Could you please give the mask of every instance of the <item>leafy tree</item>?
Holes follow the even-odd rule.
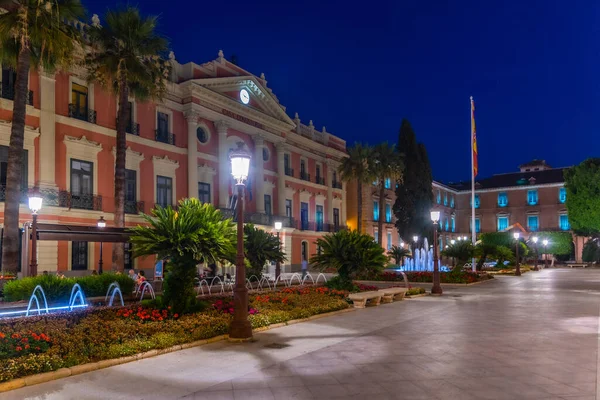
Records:
[[[582,255],[582,260],[585,262],[600,262],[600,246],[597,239],[591,239],[586,242],[583,248]]]
[[[568,211],[569,221],[572,228],[577,234],[588,236],[595,236],[600,234],[600,158],[590,158],[575,166],[564,171],[565,187],[567,191],[566,206]]]
[[[323,271],[329,268],[335,268],[341,280],[346,282],[350,281],[359,274],[379,272],[385,268],[388,259],[385,255],[382,247],[374,241],[370,235],[364,234],[356,230],[351,231],[343,230],[335,233],[326,235],[316,241],[317,245],[321,247],[321,253],[313,256],[310,261],[315,268]]]
[[[23,147],[29,74],[31,69],[53,72],[57,69],[67,69],[73,62],[75,52],[81,40],[80,32],[66,23],[79,20],[84,14],[84,9],[78,0],[0,0],[0,7],[7,12],[0,15],[0,62],[11,67],[16,71],[13,106],[11,133],[9,145],[6,178],[6,196],[5,200],[2,267],[5,272],[16,272],[19,258],[19,206],[22,193],[21,183],[23,179],[21,173],[23,158]]]
[[[270,233],[256,227],[251,224],[244,225],[245,243],[244,242],[245,256],[251,266],[247,271],[247,276],[255,275],[260,278],[263,268],[268,261],[283,262],[286,260],[285,255],[281,248],[279,240],[276,236]]]
[[[538,239],[537,247],[540,254],[547,252],[547,254],[562,255],[570,255],[573,250],[573,241],[572,234],[568,232],[541,232],[535,235]],[[548,240],[548,245],[546,250],[543,245],[543,240]],[[530,248],[535,252],[535,245],[530,240]]]
[[[409,249],[406,248],[393,245],[388,252],[388,256],[390,257],[394,260],[396,265],[403,265],[404,263],[404,259],[408,257],[411,257],[411,253]]]
[[[504,266],[504,261],[514,261],[514,252],[508,247],[503,245],[490,242],[480,241],[474,249],[474,255],[479,258],[477,265],[477,270],[481,270],[483,267],[483,265],[487,259],[494,259],[497,261],[497,265]]]
[[[167,51],[167,41],[156,33],[157,17],[141,17],[138,8],[127,7],[114,11],[110,10],[106,13],[104,26],[96,25],[88,30],[92,44],[92,49],[87,60],[89,68],[88,79],[100,84],[118,97],[118,109],[114,190],[114,223],[116,227],[124,227],[125,207],[126,131],[127,125],[134,122],[129,120],[130,111],[129,96],[133,96],[138,101],[143,101],[148,99],[161,100],[166,92],[166,83],[169,72],[168,64],[159,57]],[[113,269],[124,269],[124,245],[114,243],[112,258]]]
[[[396,189],[396,200],[394,206],[394,211],[396,218],[396,226],[402,238],[410,238],[416,234],[422,236],[430,236],[432,231],[432,225],[429,214],[433,206],[432,177],[431,170],[425,146],[417,143],[415,134],[408,120],[403,120],[400,129],[398,145],[398,151],[402,154],[404,163],[403,179]]]
[[[462,269],[463,265],[469,261],[472,258],[474,249],[471,242],[467,241],[458,241],[449,246],[441,252],[441,255],[445,257],[450,257],[456,260],[456,266]]]
[[[152,215],[142,215],[147,226],[138,226],[130,229],[132,235],[130,240],[134,245],[134,257],[156,255],[158,259],[168,259],[163,295],[163,304],[172,306],[174,312],[181,313],[192,308],[195,303],[195,294],[193,283],[198,263],[216,263],[223,260],[230,259],[235,250],[233,244],[236,240],[236,233],[231,219],[223,219],[222,213],[209,204],[201,204],[197,198],[180,200],[178,209],[174,210],[171,206],[165,208],[158,206],[152,210]]]
[[[379,193],[379,208],[378,231],[378,243],[383,245],[383,226],[385,215],[385,181],[388,179],[395,183],[401,179],[403,166],[400,154],[396,151],[395,147],[390,145],[386,141],[377,145],[373,149],[373,154],[370,160],[369,167],[375,180],[377,181],[377,186]]]
[[[357,182],[357,218],[358,216],[357,227],[358,231],[362,233],[362,215],[363,209],[362,186],[366,183],[370,183],[373,179],[372,171],[369,166],[369,161],[372,157],[373,149],[360,143],[355,143],[353,147],[347,148],[348,156],[343,159],[339,168],[340,178],[346,182],[356,180]]]

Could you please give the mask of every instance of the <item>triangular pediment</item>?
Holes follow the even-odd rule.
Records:
[[[239,76],[196,79],[192,80],[193,83],[238,104],[249,109],[249,111],[259,112],[291,126],[295,126],[294,121],[287,115],[283,106],[278,101],[276,97],[271,91],[263,85],[259,79],[251,75],[246,76]],[[248,102],[246,105],[240,95],[242,90],[246,91],[248,95]]]

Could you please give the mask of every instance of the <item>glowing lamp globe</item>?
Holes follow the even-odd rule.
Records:
[[[282,222],[280,221],[276,221],[274,224],[274,226],[275,230],[280,231],[282,228]]]
[[[544,239],[542,243],[543,243],[544,246],[547,246],[548,244],[548,240],[546,239]]]
[[[514,239],[518,240],[520,236],[520,233],[518,232],[517,232],[513,233],[513,235]]]
[[[537,244],[538,241],[538,237],[533,237],[532,239],[535,244]]]
[[[42,207],[42,205],[43,199],[39,193],[35,192],[29,197],[28,202],[29,207],[33,214],[37,214],[37,212],[39,212]]]
[[[242,185],[247,178],[249,173],[250,159],[250,155],[243,148],[243,143],[238,145],[238,149],[231,151],[230,156],[232,176],[236,180],[237,184]]]
[[[431,220],[435,223],[440,220],[440,211],[432,211],[430,212],[431,216]]]
[[[457,242],[453,239],[450,241],[452,245],[453,245]]]
[[[418,236],[413,236],[413,241],[416,242],[418,241]]]
[[[99,228],[103,228],[106,227],[106,221],[103,217],[102,215],[98,221],[97,220],[97,225]]]

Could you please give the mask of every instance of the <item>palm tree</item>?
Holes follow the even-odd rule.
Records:
[[[354,146],[347,149],[348,156],[343,159],[339,168],[340,178],[346,182],[356,180],[357,182],[357,203],[358,213],[357,230],[362,233],[362,208],[363,200],[362,185],[371,181],[372,175],[369,165],[369,160],[372,154],[372,148],[360,143],[355,143]]]
[[[28,80],[30,70],[43,68],[45,71],[52,72],[57,69],[67,69],[72,63],[81,36],[78,30],[65,23],[65,21],[76,21],[84,16],[84,10],[79,0],[0,0],[0,7],[7,12],[0,15],[0,60],[4,65],[8,65],[16,70],[11,133],[9,146],[5,201],[2,266],[4,272],[17,272],[19,256],[19,205],[22,192],[21,185],[22,179],[21,175],[26,107],[28,96]]]
[[[286,260],[284,251],[282,251],[280,242],[278,238],[272,234],[256,227],[250,223],[244,226],[244,236],[245,241],[244,245],[245,257],[249,261],[250,267],[247,271],[248,276],[255,275],[260,278],[263,268],[268,261],[283,262]],[[235,261],[233,256],[232,263]]]
[[[167,41],[156,33],[157,17],[142,17],[137,8],[128,7],[114,11],[109,10],[105,17],[106,25],[95,24],[89,31],[92,44],[92,50],[88,58],[89,70],[89,80],[97,82],[117,95],[119,108],[117,122],[116,152],[114,188],[114,226],[124,227],[126,149],[126,128],[129,122],[130,109],[129,96],[133,95],[137,101],[148,99],[159,100],[163,98],[166,92],[166,83],[169,73],[168,64],[159,57],[167,51]],[[116,243],[113,247],[112,261],[113,269],[122,270],[124,265],[124,246]]]
[[[404,259],[408,257],[410,257],[411,253],[410,250],[403,247],[398,247],[400,246],[393,245],[388,252],[388,256],[389,256],[393,259],[394,259],[396,265],[403,265],[404,263]]]
[[[194,305],[195,293],[193,285],[197,264],[202,263],[212,264],[230,259],[235,252],[234,245],[236,238],[236,232],[231,219],[223,219],[221,212],[209,204],[201,204],[198,199],[181,199],[176,211],[170,206],[163,208],[159,206],[152,210],[152,215],[142,215],[147,225],[132,228],[130,240],[133,245],[134,257],[156,255],[159,260],[168,260],[163,296],[164,304],[172,306],[175,312],[182,313]]]
[[[386,141],[375,146],[373,150],[373,155],[370,159],[369,166],[371,170],[371,174],[377,182],[377,187],[379,191],[379,208],[378,231],[378,243],[383,246],[383,226],[385,215],[385,183],[386,179],[391,180],[394,184],[402,178],[403,164],[400,155],[396,150],[395,146],[389,145]]]

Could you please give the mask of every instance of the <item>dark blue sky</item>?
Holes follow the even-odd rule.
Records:
[[[424,1],[340,2],[307,0],[300,2],[277,1],[256,3],[236,0],[211,2],[144,0],[138,4],[144,14],[161,15],[161,32],[168,37],[179,62],[204,62],[216,58],[219,49],[223,49],[228,60],[234,53],[240,66],[257,75],[264,71],[269,85],[292,117],[296,110],[305,124],[311,118],[319,129],[325,124],[328,131],[347,140],[349,146],[356,141],[374,142],[385,141],[396,142],[402,117],[410,121],[419,139],[427,145],[435,178],[446,182],[470,178],[470,142],[469,95],[476,100],[480,176],[515,171],[518,164],[537,158],[545,159],[553,166],[573,165],[590,156],[599,155],[600,141],[596,120],[600,103],[599,32],[600,3],[596,0],[532,0],[493,2],[477,0],[447,1]],[[112,1],[84,0],[90,14],[103,14]]]

